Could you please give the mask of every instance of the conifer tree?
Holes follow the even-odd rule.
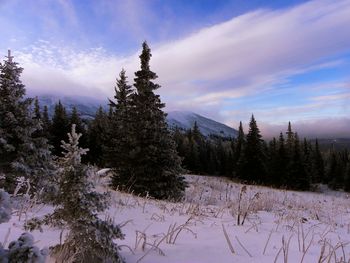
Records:
[[[344,189],[346,192],[350,192],[350,162],[348,162],[346,168],[344,180]]]
[[[41,128],[40,121],[35,119],[31,111],[32,98],[24,98],[25,94],[25,87],[20,80],[20,76],[23,70],[13,59],[9,51],[8,57],[0,67],[0,174],[6,174],[6,179],[4,185],[0,185],[0,187],[4,187],[9,191],[13,190],[16,179],[19,175],[31,180],[32,186],[36,186],[42,176],[49,176],[47,173],[52,170],[51,164],[51,154],[46,139],[38,136],[38,132]]]
[[[166,116],[162,109],[166,106],[161,101],[159,96],[153,92],[161,86],[153,82],[157,77],[156,73],[150,70],[150,65],[151,51],[146,42],[144,42],[142,52],[140,56],[141,64],[141,69],[135,73],[134,85],[137,92],[133,98],[134,107],[133,116],[134,130],[137,131],[134,138],[136,147],[132,151],[133,167],[131,171],[131,177],[128,178],[130,187],[137,193],[144,195],[148,194],[156,198],[177,198],[181,197],[185,188],[184,178],[179,174],[182,172],[181,161],[177,153],[175,144],[172,139],[165,120]]]
[[[65,107],[62,104],[60,100],[55,106],[54,115],[53,115],[51,128],[50,135],[51,139],[50,143],[53,147],[53,151],[52,149],[53,154],[57,156],[61,156],[61,140],[65,140],[69,131],[69,119],[67,115]]]
[[[74,106],[73,106],[71,115],[69,119],[69,127],[71,127],[74,123],[76,128],[77,133],[81,133],[82,135],[83,136],[85,132],[84,124],[83,123],[80,116],[79,115],[77,108]]]
[[[281,132],[279,137],[278,146],[278,171],[276,174],[278,177],[275,178],[275,182],[274,184],[279,187],[279,186],[284,185],[288,185],[288,183],[286,180],[286,175],[287,173],[286,169],[288,162],[288,158],[285,146],[285,142],[284,137],[282,132]]]
[[[317,140],[316,138],[315,147],[315,148],[312,160],[312,173],[311,182],[314,183],[322,183],[324,180],[325,173],[324,166],[324,162],[323,157],[319,148],[318,138]]]
[[[267,170],[266,183],[277,186],[278,184],[280,173],[279,166],[278,145],[275,137],[270,141],[269,145],[268,150]]]
[[[300,142],[297,133],[294,133],[293,137],[294,141],[293,150],[292,149],[292,154],[287,170],[287,176],[288,180],[287,184],[291,189],[304,190],[308,190],[309,188],[309,179],[305,170],[305,167],[303,163],[302,158],[300,146]]]
[[[132,176],[131,173],[133,162],[132,156],[133,152],[132,150],[135,146],[135,140],[134,140],[137,131],[133,129],[134,125],[132,116],[133,104],[132,98],[133,94],[132,87],[128,83],[125,69],[120,72],[116,85],[114,99],[116,101],[110,100],[111,114],[110,119],[110,123],[108,132],[109,142],[106,148],[106,161],[108,166],[113,168],[115,172],[115,175],[112,179],[112,184],[128,185],[129,180]]]
[[[42,115],[42,132],[44,137],[51,141],[50,136],[51,125],[51,121],[49,116],[48,109],[47,105],[44,105],[44,107]]]
[[[265,154],[263,150],[263,146],[260,131],[255,120],[254,115],[252,115],[249,125],[249,129],[248,133],[246,137],[246,141],[243,153],[240,158],[238,164],[238,168],[237,173],[239,178],[245,181],[249,182],[262,183],[265,179],[266,174],[265,159]]]
[[[239,159],[240,159],[243,153],[243,148],[245,144],[245,135],[243,129],[242,123],[240,120],[240,124],[239,126],[237,140],[236,138],[235,144],[233,156],[234,168],[233,176],[236,177],[237,177],[237,172]]]
[[[85,154],[88,150],[79,147],[79,139],[82,135],[77,133],[73,124],[71,133],[68,134],[69,142],[62,141],[62,147],[65,151],[64,155],[59,161],[60,170],[58,182],[59,188],[59,193],[54,200],[55,209],[52,214],[48,214],[42,219],[35,218],[29,221],[26,225],[26,229],[33,230],[44,225],[67,227],[69,231],[63,244],[54,247],[52,253],[58,262],[114,262],[119,263],[123,261],[119,254],[119,247],[114,243],[113,239],[117,238],[122,239],[124,236],[119,227],[110,220],[104,221],[98,217],[98,213],[103,212],[108,206],[108,194],[101,194],[96,192],[92,183],[89,178],[94,171],[89,167],[81,163],[81,156]]]
[[[292,123],[288,122],[288,128],[286,133],[287,137],[286,142],[286,149],[290,159],[293,154],[293,147],[295,143],[295,136],[293,130],[292,132],[291,124]]]
[[[40,119],[42,118],[40,108],[38,97],[35,97],[34,102],[34,118],[36,119]]]
[[[110,122],[106,112],[103,109],[101,105],[97,111],[93,120],[89,125],[88,134],[88,145],[90,150],[87,154],[87,158],[90,163],[103,167],[106,163],[104,153],[108,143],[110,143],[109,138],[107,140],[107,134],[109,130],[109,124]]]
[[[69,121],[68,127],[70,127],[74,124],[75,124],[76,130],[76,132],[82,134],[81,138],[79,144],[80,142],[81,147],[87,147],[87,132],[85,126],[85,122],[84,124],[77,109],[74,105],[70,116]],[[85,162],[85,155],[83,158]]]

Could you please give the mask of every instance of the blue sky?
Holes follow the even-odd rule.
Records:
[[[39,0],[0,0],[0,54],[5,57],[8,47],[12,50],[18,62],[24,67],[23,80],[30,94],[51,93],[69,95],[82,95],[104,99],[113,95],[114,80],[123,66],[127,70],[131,84],[133,73],[138,67],[138,56],[142,41],[147,40],[152,49],[151,65],[159,77],[158,82],[163,87],[158,91],[169,110],[191,110],[213,118],[234,127],[238,126],[238,121],[249,122],[250,114],[254,113],[265,135],[275,134],[284,128],[289,120],[305,135],[312,133],[317,135],[332,134],[343,136],[349,134],[350,124],[349,116],[350,82],[350,0],[289,1],[235,0],[230,1],[216,0],[103,0],[99,1]]]

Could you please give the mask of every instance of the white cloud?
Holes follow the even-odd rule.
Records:
[[[349,49],[350,45],[349,25],[350,21],[350,1],[346,0],[334,1],[326,0],[308,2],[295,7],[281,10],[260,10],[236,17],[226,22],[205,28],[191,35],[179,40],[151,46],[153,56],[151,62],[152,69],[160,76],[158,81],[163,87],[159,91],[171,108],[182,107],[202,111],[214,110],[218,112],[226,99],[242,97],[262,92],[284,82],[292,75],[322,68],[339,66],[342,61],[324,61]],[[25,70],[23,75],[24,81],[29,89],[41,91],[53,90],[67,94],[80,94],[105,97],[112,95],[115,78],[123,66],[127,70],[131,83],[133,79],[132,73],[138,69],[138,52],[128,57],[112,55],[101,49],[78,51],[70,50],[66,47],[55,47],[48,43],[41,43],[27,50],[15,53]],[[74,12],[66,5],[67,12],[75,24]]]

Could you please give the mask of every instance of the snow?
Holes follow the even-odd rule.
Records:
[[[167,120],[168,124],[172,127],[178,127],[187,130],[193,128],[195,122],[197,122],[198,127],[202,134],[206,136],[211,135],[223,136],[228,137],[236,137],[238,133],[236,130],[224,124],[215,121],[192,112],[184,111],[172,111],[168,113]]]
[[[274,262],[277,257],[277,262],[318,262],[324,248],[323,257],[326,262],[347,262],[350,258],[350,203],[347,194],[339,192],[314,193],[277,190],[266,187],[249,186],[241,193],[242,186],[227,179],[205,176],[185,175],[189,184],[184,202],[175,203],[144,198],[116,191],[112,191],[112,205],[106,213],[101,215],[102,219],[109,216],[122,225],[123,233],[127,235],[124,240],[115,240],[122,249],[121,253],[127,262],[164,263],[247,262]],[[0,242],[3,242],[10,228],[8,241],[17,239],[23,231],[22,227],[26,219],[53,211],[51,207],[38,205],[23,212],[21,218],[18,213],[14,213],[10,221],[0,225]],[[35,245],[41,248],[59,243],[61,230],[45,228],[43,232],[36,231],[32,232],[36,242]],[[238,206],[240,193],[242,198],[240,204],[242,217],[249,206],[245,225],[237,225]],[[107,189],[106,178],[102,178],[98,190]],[[228,242],[224,235],[223,226],[227,233]],[[231,242],[234,253],[228,247]]]

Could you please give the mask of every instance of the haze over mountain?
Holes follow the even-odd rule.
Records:
[[[225,137],[236,137],[238,131],[226,125],[192,112],[186,111],[169,111],[168,114],[167,120],[170,127],[173,128],[177,127],[184,130],[187,130],[193,127],[194,123],[196,122],[202,134],[206,136],[215,135]],[[107,99],[105,100],[94,99],[89,97],[75,96],[74,97],[53,95],[46,95],[48,94],[38,96],[41,107],[42,106],[46,105],[49,111],[49,115],[52,116],[54,113],[55,104],[60,100],[62,104],[66,107],[67,111],[70,112],[74,106],[76,107],[83,118],[88,119],[93,118],[99,106],[103,106],[108,111]]]

